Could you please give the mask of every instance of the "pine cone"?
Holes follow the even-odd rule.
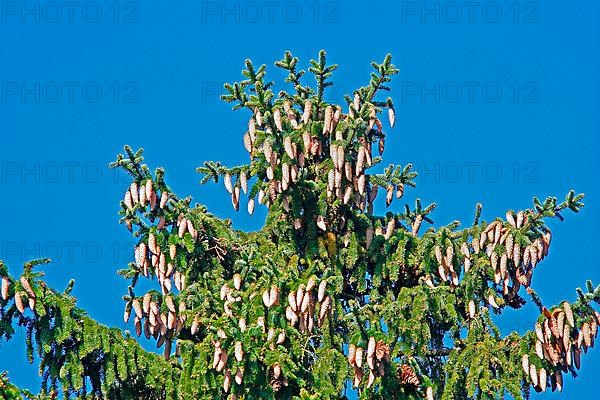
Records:
[[[254,211],[255,205],[255,203],[254,198],[251,198],[248,200],[248,204],[247,209],[249,214],[252,215]]]
[[[132,303],[132,307],[137,317],[141,319],[143,316],[142,309],[139,303],[138,299],[133,299]]]
[[[292,143],[291,138],[290,136],[286,136],[283,140],[284,149],[286,153],[290,159],[294,159],[294,153],[292,147]]]
[[[355,352],[355,356],[354,358],[356,367],[361,368],[363,364],[364,350],[362,347],[358,347],[357,345]]]
[[[395,227],[395,218],[391,218],[388,222],[386,229],[385,238],[386,240],[390,238],[393,235]]]
[[[148,179],[145,184],[145,191],[146,199],[150,200],[154,192],[153,187],[153,181],[150,179]]]
[[[317,222],[316,223],[319,228],[324,231],[328,230],[327,229],[327,225],[326,225],[324,217],[321,215],[320,214],[317,218]]]
[[[285,380],[282,375],[281,366],[276,362],[269,371],[269,383],[275,393],[279,392],[285,386],[287,386],[287,382]]]
[[[540,387],[542,392],[546,390],[547,384],[547,374],[545,369],[544,368],[540,368],[539,374],[538,383]]]
[[[326,280],[322,280],[319,285],[318,291],[318,295],[317,299],[320,304],[324,299],[326,291],[327,282]]]
[[[356,164],[355,169],[355,175],[360,175],[363,173],[365,158],[366,151],[364,146],[362,145],[361,144],[358,151]]]
[[[305,124],[307,124],[310,119],[311,114],[312,110],[312,104],[310,100],[306,100],[305,104],[304,105],[304,109],[302,117],[302,122]]]
[[[265,307],[269,308],[271,303],[270,294],[268,289],[265,289],[262,294],[262,300]]]
[[[125,195],[124,198],[124,203],[128,209],[132,209],[133,207],[132,199],[130,191],[128,190]]]
[[[187,220],[185,219],[183,219],[180,224],[178,228],[178,235],[181,239],[185,233],[187,229]]]
[[[355,366],[354,369],[354,375],[353,384],[355,387],[359,387],[362,380],[364,374],[363,370],[359,367]]]
[[[347,356],[349,364],[352,366],[356,365],[355,364],[356,348],[354,344],[349,344],[348,351],[348,356]]]
[[[290,291],[290,293],[288,295],[288,302],[290,307],[293,312],[297,312],[298,310],[296,298],[296,293],[292,291]]]
[[[325,110],[324,117],[323,134],[327,135],[328,134],[332,132],[333,108],[329,105],[328,105]]]
[[[382,340],[378,340],[376,344],[375,349],[375,355],[377,359],[376,360],[389,362],[390,354],[390,349],[388,345]]]
[[[366,356],[367,360],[367,363],[370,369],[374,369],[374,359],[376,342],[374,337],[370,336],[367,347],[367,352]]]
[[[145,186],[141,186],[143,187],[139,187],[139,201],[141,206],[144,207],[146,206],[148,198],[146,196]]]
[[[589,347],[592,345],[592,337],[589,323],[588,322],[584,322],[581,331],[583,336],[583,340],[586,346]]]
[[[527,354],[524,354],[522,357],[522,367],[525,374],[528,375],[529,373],[529,358]]]
[[[32,298],[36,298],[36,296],[28,280],[23,276],[20,278],[20,282],[23,288],[26,292],[29,297]]]
[[[256,107],[255,106],[254,113],[256,120],[256,124],[260,127],[262,127],[263,123],[263,119],[261,111]]]
[[[231,374],[229,370],[226,370],[224,374],[223,389],[224,392],[227,393],[229,392],[231,385]]]
[[[290,306],[289,306],[287,307],[286,308],[286,318],[290,323],[293,326],[295,326],[298,321],[298,317],[296,313],[294,312]]]
[[[309,307],[312,302],[312,296],[310,292],[305,292],[303,296],[302,300],[300,304],[300,310],[302,313],[306,313],[308,311]]]
[[[473,300],[470,300],[468,304],[468,307],[469,315],[471,319],[475,317],[476,311],[476,306]]]
[[[130,187],[131,199],[133,200],[133,204],[137,204],[139,202],[138,187],[137,183],[135,181],[131,183]]]
[[[235,378],[235,382],[239,385],[241,385],[243,381],[244,371],[244,367],[240,366],[239,366],[236,371]]]
[[[538,340],[537,339],[535,346],[535,350],[536,354],[539,358],[543,360],[544,359],[544,355],[542,343]]]
[[[402,198],[404,193],[404,189],[405,187],[403,183],[399,183],[396,188],[396,197],[398,200]]]
[[[412,368],[407,364],[402,364],[397,371],[399,382],[401,386],[413,387],[416,388],[420,385],[420,381],[418,377]]]
[[[280,113],[279,109],[275,109],[273,113],[273,116],[274,120],[277,130],[281,132],[283,130],[282,127],[281,113]]]
[[[166,303],[168,310],[174,313],[176,312],[176,310],[175,305],[171,296],[166,296],[165,299],[165,305]]]
[[[534,364],[530,364],[530,368],[529,375],[531,381],[533,385],[534,386],[538,386],[538,377],[537,370]]]
[[[330,296],[326,296],[323,301],[321,305],[319,316],[319,320],[322,324],[327,314],[331,311],[332,301]]]
[[[388,110],[388,116],[390,127],[393,128],[395,124],[395,111],[393,107],[389,107]]]
[[[521,228],[523,224],[524,220],[524,215],[523,211],[519,211],[517,214],[516,221],[516,226],[517,228]]]
[[[241,289],[242,279],[240,274],[239,273],[235,273],[233,277],[234,288],[237,290],[239,290]]]
[[[17,309],[20,313],[23,313],[25,309],[25,307],[23,303],[23,300],[22,295],[26,294],[23,292],[16,292],[14,298],[15,305]]]
[[[279,290],[277,286],[273,285],[274,286],[271,286],[269,295],[270,301],[269,307],[279,304]]]
[[[566,318],[570,326],[573,328],[575,327],[575,323],[573,313],[570,305],[568,302],[564,302],[563,304],[563,308],[565,313]]]
[[[361,196],[365,194],[366,184],[366,179],[364,174],[362,174],[358,176],[358,182],[357,180],[358,186],[358,191]]]
[[[367,384],[367,388],[369,388],[373,385],[375,378],[375,376],[372,370],[370,370],[369,373]]]
[[[235,357],[238,362],[241,362],[243,359],[244,352],[243,351],[242,344],[240,341],[236,341],[234,347],[234,353]]]
[[[382,156],[384,152],[385,148],[385,139],[386,138],[382,137],[379,139],[378,146],[378,151],[380,156]]]
[[[412,235],[415,236],[417,235],[419,230],[422,223],[422,218],[423,218],[421,214],[420,214],[416,216],[415,220],[412,225]]]
[[[344,168],[345,160],[345,151],[344,147],[340,145],[337,150],[337,170],[341,172]]]

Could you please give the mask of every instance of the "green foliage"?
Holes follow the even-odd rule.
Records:
[[[172,192],[160,167],[153,172],[143,161],[143,151],[127,147],[110,166],[124,170],[133,179],[121,202],[120,220],[136,237],[135,259],[118,273],[131,283],[124,298],[124,321],[132,319],[135,334],[155,339],[164,356],[144,351],[130,335],[97,323],[77,307],[71,294],[72,281],[62,294],[47,287],[34,267],[49,260],[28,262],[21,276],[14,279],[0,263],[3,293],[0,303],[0,336],[10,340],[17,324],[25,329],[28,361],[38,361],[43,382],[39,397],[134,399],[343,399],[353,385],[360,399],[499,399],[509,394],[518,399],[527,398],[530,390],[562,389],[562,373],[576,374],[582,352],[593,346],[600,316],[592,306],[600,302],[600,289],[588,282],[575,301],[547,308],[533,289],[533,271],[548,254],[551,238],[547,220],[583,208],[582,196],[570,191],[564,202],[534,199],[534,207],[485,222],[478,204],[472,226],[461,227],[458,221],[434,229],[431,215],[437,204],[416,203],[375,216],[373,211],[378,192],[384,193],[387,208],[402,197],[406,187],[416,187],[412,165],[390,165],[380,173],[368,172],[382,160],[386,134],[379,116],[385,111],[391,127],[396,123],[392,99],[377,97],[389,89],[390,78],[399,72],[387,55],[381,64],[374,63],[369,84],[346,97],[346,111],[326,99],[336,65],[328,65],[323,50],[307,70],[316,80],[315,88],[303,83],[306,74],[289,51],[274,65],[287,71],[291,91],[276,90],[274,82],[266,81],[266,66],[246,61],[242,81],[225,85],[224,100],[252,113],[243,139],[251,161],[232,167],[208,160],[199,169],[202,183],[223,181],[236,210],[243,196],[248,195],[248,211],[252,213],[257,202],[270,208],[264,227],[255,233],[240,232],[191,201]],[[519,309],[528,295],[541,312],[533,331],[501,337],[493,317],[508,308]],[[1,378],[0,391],[6,398],[30,397]],[[154,289],[139,294],[139,279],[151,279]]]

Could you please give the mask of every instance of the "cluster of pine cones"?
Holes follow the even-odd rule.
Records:
[[[347,204],[354,202],[355,207],[361,210],[371,205],[377,193],[377,185],[368,191],[368,179],[364,172],[365,168],[372,165],[372,140],[365,137],[353,138],[344,138],[343,132],[335,129],[341,120],[358,118],[358,114],[365,106],[369,113],[368,129],[370,137],[379,137],[379,154],[384,152],[384,136],[381,123],[377,116],[375,105],[367,102],[361,103],[360,96],[356,94],[347,114],[343,114],[340,106],[329,105],[317,112],[318,107],[309,100],[305,101],[303,113],[294,109],[289,100],[284,101],[282,110],[276,105],[272,111],[272,120],[263,116],[260,110],[256,108],[253,117],[249,120],[248,129],[244,136],[244,145],[253,160],[263,158],[267,165],[265,173],[267,188],[261,188],[258,193],[258,202],[270,206],[280,194],[284,193],[305,174],[310,163],[315,165],[316,180],[326,181],[328,198],[334,196]],[[237,179],[234,183],[230,174],[224,174],[224,183],[227,190],[231,195],[234,208],[239,209],[240,188],[245,194],[248,189],[248,177],[245,171],[237,173]],[[400,198],[404,190],[402,184],[396,188],[392,185],[387,188],[388,194],[386,201],[389,206],[394,190]],[[322,122],[322,132],[316,134],[312,129],[311,121]],[[326,216],[320,216],[317,222],[320,229],[327,230]],[[391,127],[395,122],[395,110],[390,107],[387,111]],[[290,200],[287,195],[281,198],[283,207],[288,212]],[[248,200],[248,211],[252,215],[255,205],[254,198]],[[329,149],[329,159],[324,155],[327,148]],[[301,226],[301,222],[296,222],[296,227]]]
[[[129,210],[133,210],[137,204],[143,208],[149,206],[151,210],[155,210],[157,205],[163,210],[169,200],[169,196],[167,192],[163,192],[160,197],[160,201],[158,203],[158,198],[153,186],[153,181],[148,178],[143,185],[139,186],[137,182],[132,182],[129,189],[125,193],[123,201],[128,211]],[[131,221],[129,219],[127,224],[128,230],[132,229]]]
[[[464,268],[464,273],[468,273],[473,261],[472,255],[484,252],[489,258],[491,267],[494,271],[494,280],[497,285],[501,285],[504,296],[512,297],[517,294],[521,286],[530,287],[534,268],[548,253],[552,235],[548,231],[525,246],[521,246],[515,239],[515,231],[524,227],[528,213],[520,211],[515,215],[511,210],[506,215],[508,223],[497,220],[492,222],[481,232],[479,236],[472,239],[470,247],[466,242],[461,245],[460,251]],[[459,277],[454,267],[455,254],[453,246],[450,242],[443,250],[440,244],[434,246],[435,257],[438,264],[438,273],[442,281],[447,282],[454,287],[459,284]],[[492,294],[487,301],[495,308],[499,308]]]
[[[189,232],[194,239],[198,239],[198,232],[194,227],[193,223],[182,214],[178,216],[177,221],[167,221],[164,211],[155,226],[150,228],[146,241],[140,242],[134,249],[136,267],[141,274],[148,277],[152,268],[159,282],[163,294],[170,293],[174,285],[179,292],[185,288],[185,275],[176,270],[175,261],[177,254],[177,246],[169,243],[168,248],[162,249],[157,242],[153,229],[157,232],[174,225],[180,238]],[[169,192],[163,191],[160,196],[160,202],[157,202],[157,196],[152,179],[147,179],[143,185],[138,186],[137,182],[133,181],[125,194],[123,204],[128,212],[139,211],[149,206],[151,211],[165,210],[170,197]],[[132,216],[128,215],[125,222],[129,230],[132,231]]]
[[[128,323],[132,309],[134,312],[134,323],[137,336],[141,336],[142,331],[148,340],[152,335],[157,341],[157,348],[165,344],[164,354],[167,359],[170,357],[172,340],[183,329],[186,319],[186,307],[185,302],[181,301],[177,307],[171,295],[164,295],[160,300],[158,294],[154,295],[149,292],[142,297],[140,305],[140,299],[134,298],[127,304],[124,313],[124,322]],[[159,301],[165,306],[159,308]]]
[[[164,251],[157,243],[156,236],[150,231],[147,238],[147,242],[142,241],[134,250],[136,266],[141,274],[148,277],[152,268],[159,281],[163,295],[168,293],[172,290],[173,282],[177,290],[181,291],[185,286],[185,276],[175,269],[175,260],[177,253],[177,245],[171,244]],[[163,191],[160,196],[161,201],[157,202],[157,196],[152,179],[147,179],[143,185],[138,186],[137,182],[132,182],[124,197],[123,203],[127,212],[142,210],[149,206],[151,211],[164,210],[167,206],[170,196],[168,192]],[[192,222],[180,214],[176,223],[177,232],[180,239],[188,231],[195,240],[199,235]],[[169,225],[173,225],[175,221],[166,221],[164,212],[155,227],[157,233]],[[125,220],[128,229],[132,232],[132,216],[128,215]]]
[[[37,296],[32,287],[30,282],[26,277],[22,276],[19,281],[21,289],[15,290],[14,296],[14,302],[17,309],[20,313],[23,313],[28,306],[34,313],[37,299]],[[4,301],[9,300],[9,291],[11,283],[8,277],[3,276],[1,279],[1,296]]]
[[[289,323],[304,333],[313,331],[315,322],[320,326],[332,311],[332,298],[326,293],[327,283],[324,279],[317,286],[317,278],[313,275],[308,281],[306,285],[302,284],[295,290],[291,290],[287,298],[286,317]],[[234,371],[227,367],[228,355],[223,343],[228,339],[224,331],[219,329],[217,335],[221,341],[213,342],[214,349],[213,368],[218,372],[223,372],[224,376],[223,388],[226,393],[230,391],[233,376],[236,383],[241,385],[243,377],[243,368],[239,367]],[[224,312],[229,318],[234,317],[231,304],[242,301],[239,292],[242,288],[244,283],[241,274],[235,273],[232,279],[232,283],[224,283],[220,290],[220,298],[223,303]],[[272,351],[277,346],[286,343],[286,333],[284,329],[267,328],[264,316],[258,316],[256,323],[267,334],[266,342]],[[288,384],[280,364],[274,363],[267,371],[271,386],[276,393]],[[262,293],[262,303],[268,309],[280,304],[280,290],[277,286],[273,285],[264,289]],[[240,363],[245,359],[241,341],[234,341],[233,346],[233,352],[236,360]],[[238,325],[241,333],[245,332],[248,324],[244,318],[238,318]],[[200,322],[195,318],[192,324],[191,333],[196,334]],[[255,292],[251,297],[257,296]]]
[[[354,370],[354,376],[353,383],[355,387],[359,387],[364,376],[363,366],[366,354],[366,362],[369,372],[367,383],[369,389],[373,384],[376,377],[385,375],[385,369],[384,362],[389,365],[390,361],[390,347],[382,340],[377,341],[372,335],[369,339],[366,351],[361,347],[350,343],[348,350],[348,362]],[[418,386],[418,377],[417,384]]]
[[[600,323],[600,313],[596,312],[593,316],[582,322],[580,326],[576,325],[576,320],[569,302],[564,302],[562,307],[558,307],[551,312],[545,308],[543,309],[544,321],[535,325],[536,340],[535,351],[538,358],[544,363],[549,363],[554,369],[554,373],[549,374],[544,367],[536,367],[535,363],[531,362],[528,354],[522,355],[522,366],[528,381],[532,384],[536,391],[545,391],[549,380],[553,391],[557,390],[562,391],[563,383],[562,371],[566,373],[575,366],[579,370],[581,363],[581,351],[587,352],[588,348],[593,347],[598,330],[598,323]]]
[[[314,328],[315,318],[317,318],[317,323],[320,327],[327,316],[333,312],[331,297],[326,294],[326,288],[327,282],[324,280],[318,285],[316,303],[313,292],[316,287],[316,277],[312,276],[308,281],[306,285],[301,284],[296,291],[291,290],[288,296],[288,305],[286,308],[286,318],[293,327],[298,327],[299,331],[303,333],[307,332],[311,333]],[[318,304],[318,314],[316,311]]]
[[[214,347],[214,351],[212,368],[219,372],[223,372],[224,377],[223,384],[223,391],[227,394],[230,390],[233,379],[237,385],[242,385],[244,374],[244,366],[238,366],[233,374],[231,368],[226,368],[228,359],[228,354],[222,347],[220,341],[213,342]],[[234,345],[234,357],[239,362],[243,362],[244,353],[241,342],[237,341]],[[230,399],[236,399],[237,397],[234,393]],[[220,331],[220,335],[225,338],[224,332]]]
[[[169,245],[168,256],[163,252],[156,242],[156,238],[153,233],[149,233],[148,238],[148,243],[142,242],[137,245],[134,252],[136,265],[144,276],[148,277],[150,268],[153,267],[155,275],[157,278],[163,294],[169,293],[172,289],[173,284],[178,291],[182,291],[185,287],[186,281],[185,275],[176,270],[174,262],[177,255],[177,247],[174,243]],[[192,223],[188,220],[180,223],[179,228],[189,226],[193,228]]]
[[[244,370],[243,366],[237,366],[234,373],[231,368],[227,368],[228,358],[227,352],[220,341],[216,341],[212,343],[214,348],[213,367],[217,372],[223,372],[224,376],[223,388],[224,392],[228,393],[231,387],[233,377],[235,382],[239,385],[243,383]],[[240,274],[236,273],[233,277],[233,288],[227,283],[223,284],[220,290],[220,298],[224,303],[224,311],[227,316],[233,317],[233,313],[230,307],[233,303],[238,302],[242,300],[238,292],[242,290],[243,280]],[[255,324],[263,329],[263,333],[267,334],[267,342],[273,351],[275,346],[284,344],[286,340],[286,332],[282,329],[277,330],[270,326],[267,332],[265,317],[259,315]],[[271,387],[276,393],[288,384],[282,372],[282,366],[278,363],[274,363],[267,371]],[[264,306],[268,309],[279,304],[279,288],[273,285],[269,288],[265,289],[262,294],[262,299]],[[233,354],[237,363],[242,363],[244,359],[244,354],[242,342],[238,340],[233,343]],[[247,328],[247,321],[243,318],[238,318],[238,325],[241,333],[245,332]],[[218,329],[217,336],[224,341],[228,339],[226,334],[222,329]],[[199,322],[195,319],[192,325],[191,333],[195,334],[197,330]],[[237,398],[232,393],[231,398]],[[251,295],[253,298],[256,294]]]

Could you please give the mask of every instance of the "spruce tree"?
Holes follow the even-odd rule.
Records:
[[[266,66],[246,61],[242,81],[225,85],[224,100],[250,113],[242,140],[251,160],[233,168],[211,161],[198,168],[203,183],[222,181],[236,211],[242,201],[250,214],[258,204],[269,208],[264,228],[250,233],[232,229],[230,221],[219,219],[188,197],[180,197],[168,187],[163,169],[151,170],[143,161],[143,151],[126,147],[110,167],[123,169],[132,178],[121,202],[121,221],[137,240],[134,260],[117,273],[131,282],[124,300],[124,321],[129,321],[135,335],[155,339],[163,354],[145,351],[131,334],[99,324],[78,307],[71,293],[73,281],[60,293],[44,283],[39,267],[50,260],[36,260],[25,264],[22,275],[13,278],[1,263],[2,295],[0,299],[0,336],[10,340],[19,324],[26,333],[27,359],[38,362],[43,385],[38,396],[10,385],[5,374],[0,375],[0,392],[5,398],[154,399],[343,399],[354,389],[360,399],[467,399],[528,398],[530,391],[562,390],[564,375],[577,375],[582,355],[595,343],[600,315],[592,306],[600,302],[600,289],[587,282],[574,299],[552,306],[544,304],[532,287],[534,271],[550,250],[551,233],[546,221],[583,208],[582,195],[569,192],[564,201],[533,199],[533,206],[484,222],[479,204],[472,223],[463,226],[458,222],[436,227],[430,217],[436,204],[393,207],[417,176],[410,165],[390,165],[374,174],[385,148],[384,122],[393,128],[396,119],[392,100],[383,96],[393,75],[399,72],[387,55],[381,64],[374,62],[369,84],[354,91],[341,107],[326,100],[337,65],[328,65],[323,50],[308,68],[317,85],[305,85],[305,73],[289,51],[274,65],[285,70],[292,90],[275,92],[274,83],[266,80]],[[539,308],[539,318],[530,331],[502,336],[493,319],[505,310],[521,308],[528,299]],[[139,279],[149,279],[155,288],[145,293],[137,290]],[[383,216],[372,213],[376,200],[391,208]]]

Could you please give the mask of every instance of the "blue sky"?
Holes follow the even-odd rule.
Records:
[[[46,267],[48,282],[62,289],[72,276],[77,281],[74,291],[80,305],[101,322],[126,329],[121,319],[126,283],[114,273],[133,257],[130,237],[118,221],[119,200],[128,183],[122,175],[116,175],[106,167],[124,144],[145,147],[148,165],[166,167],[168,183],[180,194],[191,194],[218,216],[232,218],[237,229],[259,229],[266,215],[262,209],[252,217],[234,212],[222,186],[201,186],[194,168],[209,159],[237,165],[247,159],[241,140],[247,116],[219,100],[222,83],[239,79],[245,57],[270,66],[289,49],[306,64],[322,48],[327,50],[330,61],[340,65],[329,99],[336,99],[369,81],[370,60],[381,61],[389,51],[401,72],[392,84],[398,122],[387,138],[386,162],[411,163],[421,172],[416,189],[407,191],[406,200],[436,201],[435,222],[439,225],[458,219],[470,224],[476,202],[484,203],[483,217],[490,218],[530,205],[532,196],[565,195],[571,187],[586,194],[586,208],[578,215],[568,215],[566,222],[550,222],[555,234],[550,257],[541,264],[533,283],[547,305],[575,297],[574,289],[589,278],[600,284],[600,276],[593,238],[600,220],[600,195],[597,184],[600,120],[598,3],[593,1],[563,2],[516,1],[480,2],[391,1],[367,2],[317,1],[236,2],[182,1],[173,6],[162,3],[100,1],[68,6],[61,2],[1,2],[0,7],[0,182],[3,219],[0,234],[0,256],[16,273],[25,259],[50,255],[56,262]],[[26,364],[21,332],[12,343],[0,343],[0,370],[9,369],[13,380],[24,387],[38,388],[37,367]],[[569,397],[597,392],[595,378],[600,372],[600,353],[593,351],[584,357],[581,376],[565,380]],[[529,329],[537,313],[529,305],[520,313],[511,313],[499,322],[504,331]],[[271,68],[268,77],[281,81],[282,73]],[[560,398],[548,393],[535,398]]]

